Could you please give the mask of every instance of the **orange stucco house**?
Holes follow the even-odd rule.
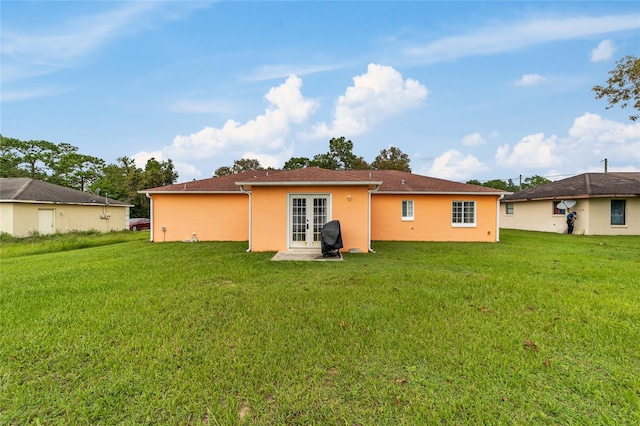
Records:
[[[151,199],[151,242],[191,240],[194,236],[199,241],[248,241],[248,251],[280,251],[298,249],[320,248],[320,234],[324,224],[332,220],[339,220],[345,250],[373,251],[371,242],[377,240],[421,241],[456,241],[499,242],[499,211],[500,199],[505,193],[496,189],[460,183],[392,170],[346,170],[336,171],[311,167],[291,171],[277,170],[255,171],[176,184],[140,191]]]

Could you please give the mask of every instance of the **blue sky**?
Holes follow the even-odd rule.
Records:
[[[640,56],[640,5],[637,1],[501,2],[424,1],[406,2],[229,2],[1,1],[1,134],[22,140],[41,139],[78,146],[81,153],[97,156],[110,163],[120,156],[134,157],[141,168],[149,157],[174,160],[182,181],[210,177],[215,170],[240,158],[258,158],[263,166],[281,167],[290,157],[310,157],[327,151],[330,138],[343,136],[353,141],[355,154],[371,162],[382,150],[394,145],[410,156],[413,172],[457,181],[507,179],[539,175],[554,179],[603,169],[602,159],[608,158],[609,171],[640,171],[640,124],[629,121],[630,110],[606,109],[606,100],[595,100],[592,85],[605,83],[617,60],[628,54]]]

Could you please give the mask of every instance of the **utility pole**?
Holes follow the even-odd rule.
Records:
[[[604,173],[607,173],[608,169],[608,161],[606,157],[605,159],[600,162],[603,162],[604,164]]]

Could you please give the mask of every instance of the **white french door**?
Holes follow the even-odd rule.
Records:
[[[329,195],[325,194],[290,194],[289,199],[289,248],[321,248],[321,232],[324,225],[330,220],[329,213]]]

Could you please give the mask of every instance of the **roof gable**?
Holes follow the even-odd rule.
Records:
[[[613,172],[611,173],[586,173],[516,192],[505,197],[504,201],[518,201],[552,199],[579,198],[614,197],[635,197],[640,196],[640,173],[630,172]]]
[[[86,192],[29,178],[0,178],[0,201],[5,202],[40,202],[64,204],[99,204],[120,205],[124,206],[128,205],[127,203]]]

